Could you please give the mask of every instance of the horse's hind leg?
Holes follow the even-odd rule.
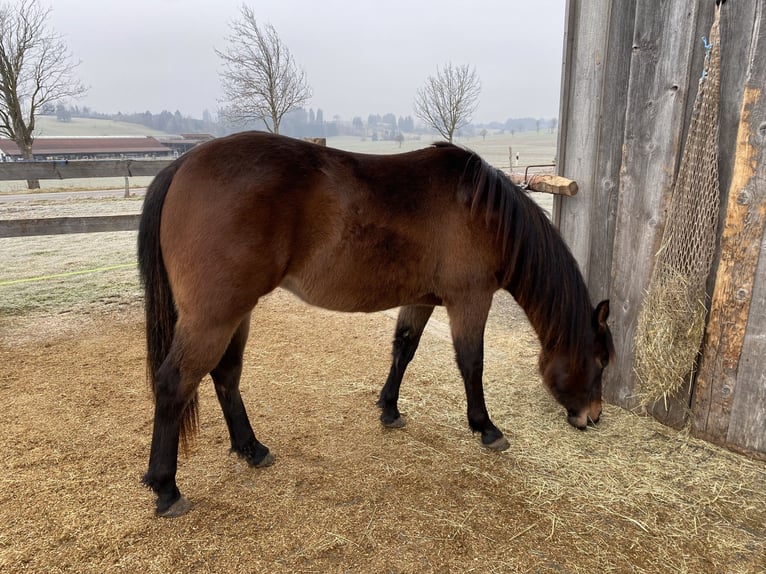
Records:
[[[156,512],[158,516],[174,517],[185,513],[190,507],[190,503],[182,497],[176,483],[178,448],[181,434],[193,432],[196,421],[196,400],[199,383],[203,376],[212,370],[222,357],[237,325],[227,326],[195,325],[192,329],[180,320],[176,326],[175,334],[168,354],[155,375],[155,413],[149,467],[142,481],[157,494]]]
[[[244,348],[248,337],[250,317],[249,313],[237,329],[217,366],[210,372],[229,432],[231,444],[231,451],[243,458],[252,466],[257,467],[267,466],[274,462],[274,458],[267,448],[256,439],[240,394],[239,386],[242,369]]]
[[[186,512],[190,506],[187,500],[181,496],[175,481],[180,432],[183,413],[193,399],[196,389],[182,389],[177,346],[174,345],[155,376],[155,407],[151,450],[148,469],[142,480],[157,494],[156,513],[160,516],[178,516]]]
[[[399,313],[396,327],[392,353],[392,363],[387,380],[382,389],[377,404],[382,409],[381,420],[384,425],[390,427],[400,427],[405,425],[397,406],[400,387],[404,373],[415,353],[424,329],[433,311],[434,306],[425,306],[417,305],[413,306],[402,307]]]

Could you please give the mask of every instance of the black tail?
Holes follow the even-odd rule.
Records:
[[[153,394],[156,398],[156,373],[169,353],[174,333],[177,315],[173,294],[169,283],[160,245],[160,224],[163,205],[167,192],[175,174],[183,160],[178,160],[161,171],[153,180],[147,190],[139,225],[138,238],[138,262],[144,293],[147,352],[147,376]],[[182,414],[180,438],[184,446],[197,427],[197,398],[196,393]]]

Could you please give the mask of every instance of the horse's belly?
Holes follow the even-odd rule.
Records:
[[[326,282],[321,283],[308,281],[292,276],[286,276],[279,285],[311,305],[335,311],[354,312],[374,312],[405,305],[420,304],[436,305],[441,304],[441,299],[433,293],[417,293],[401,286],[387,285],[365,285],[361,282],[344,282],[340,283]]]

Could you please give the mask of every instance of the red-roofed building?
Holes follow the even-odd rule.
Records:
[[[39,160],[78,159],[109,159],[132,158],[168,158],[174,156],[174,150],[164,145],[153,137],[42,137],[34,139],[33,148],[33,158]],[[9,139],[0,139],[0,156],[3,161],[12,161],[21,159],[21,153],[16,143]]]

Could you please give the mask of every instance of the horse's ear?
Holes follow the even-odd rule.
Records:
[[[596,307],[593,313],[593,323],[598,332],[602,333],[607,330],[607,324],[606,322],[609,316],[609,300],[602,300]]]

